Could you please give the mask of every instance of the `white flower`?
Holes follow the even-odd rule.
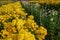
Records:
[[[53,21],[53,18],[51,18],[50,21]]]

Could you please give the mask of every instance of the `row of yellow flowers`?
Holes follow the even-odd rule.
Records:
[[[41,3],[52,4],[60,4],[60,0],[30,0],[30,2],[36,2]]]
[[[47,30],[42,26],[39,27],[39,24],[38,26],[34,20],[34,16],[32,15],[30,15],[27,17],[26,18],[27,14],[23,8],[22,7],[20,2],[13,2],[15,3],[5,4],[7,5],[2,5],[0,8],[0,23],[1,21],[0,26],[1,29],[3,27],[1,25],[3,24],[4,26],[4,28],[0,30],[0,40],[36,40],[36,35],[38,39],[38,40],[42,40],[46,38],[45,37],[47,34]],[[34,33],[33,34],[33,32],[34,32]],[[1,24],[1,23],[2,23],[2,24]]]

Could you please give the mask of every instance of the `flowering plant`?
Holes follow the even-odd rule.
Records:
[[[25,17],[28,15],[22,7],[21,3],[20,2],[20,1],[17,2],[11,3],[6,5],[2,5],[0,8],[0,39],[5,40],[37,40],[35,39],[39,40],[43,40],[47,34],[47,30],[42,26],[39,27],[39,24],[38,26],[34,20],[34,16],[32,15],[27,16],[29,17]]]

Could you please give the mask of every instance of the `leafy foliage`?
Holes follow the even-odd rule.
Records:
[[[60,13],[59,8],[60,8],[59,4],[55,5],[57,4],[39,4],[39,8],[38,6],[37,8],[38,5],[35,5],[38,3],[33,4],[35,3],[30,4],[32,3],[28,4],[30,5],[25,4],[27,5],[23,5],[26,11],[27,13],[28,11],[29,16],[31,14],[35,16],[35,20],[38,24],[39,22],[39,25],[43,25],[46,29],[47,27],[48,33],[48,34],[45,40],[60,40],[60,35],[59,37],[60,33],[59,31],[60,29],[59,30],[60,26],[59,28],[60,24],[59,18],[60,19],[59,15]],[[28,9],[30,10],[27,10]],[[57,37],[57,35],[58,35],[58,36]]]

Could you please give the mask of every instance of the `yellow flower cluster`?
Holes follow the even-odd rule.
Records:
[[[60,4],[60,0],[30,0],[30,2],[36,2],[41,3],[52,4]]]
[[[42,26],[41,26],[37,29],[39,30],[36,30],[37,35],[39,39],[40,40],[45,39],[45,37],[47,34],[47,30]]]
[[[35,35],[38,37],[39,40],[43,40],[47,34],[47,30],[43,26],[40,27],[36,24],[36,22],[34,21],[34,16],[33,15],[30,15],[28,17],[26,17],[27,14],[22,7],[20,2],[9,3],[11,4],[3,5],[0,7],[0,27],[1,29],[0,29],[0,39],[3,39],[3,40],[36,40]],[[34,32],[34,33],[31,33]],[[2,25],[2,24],[4,24]],[[35,33],[35,34],[34,34]]]

